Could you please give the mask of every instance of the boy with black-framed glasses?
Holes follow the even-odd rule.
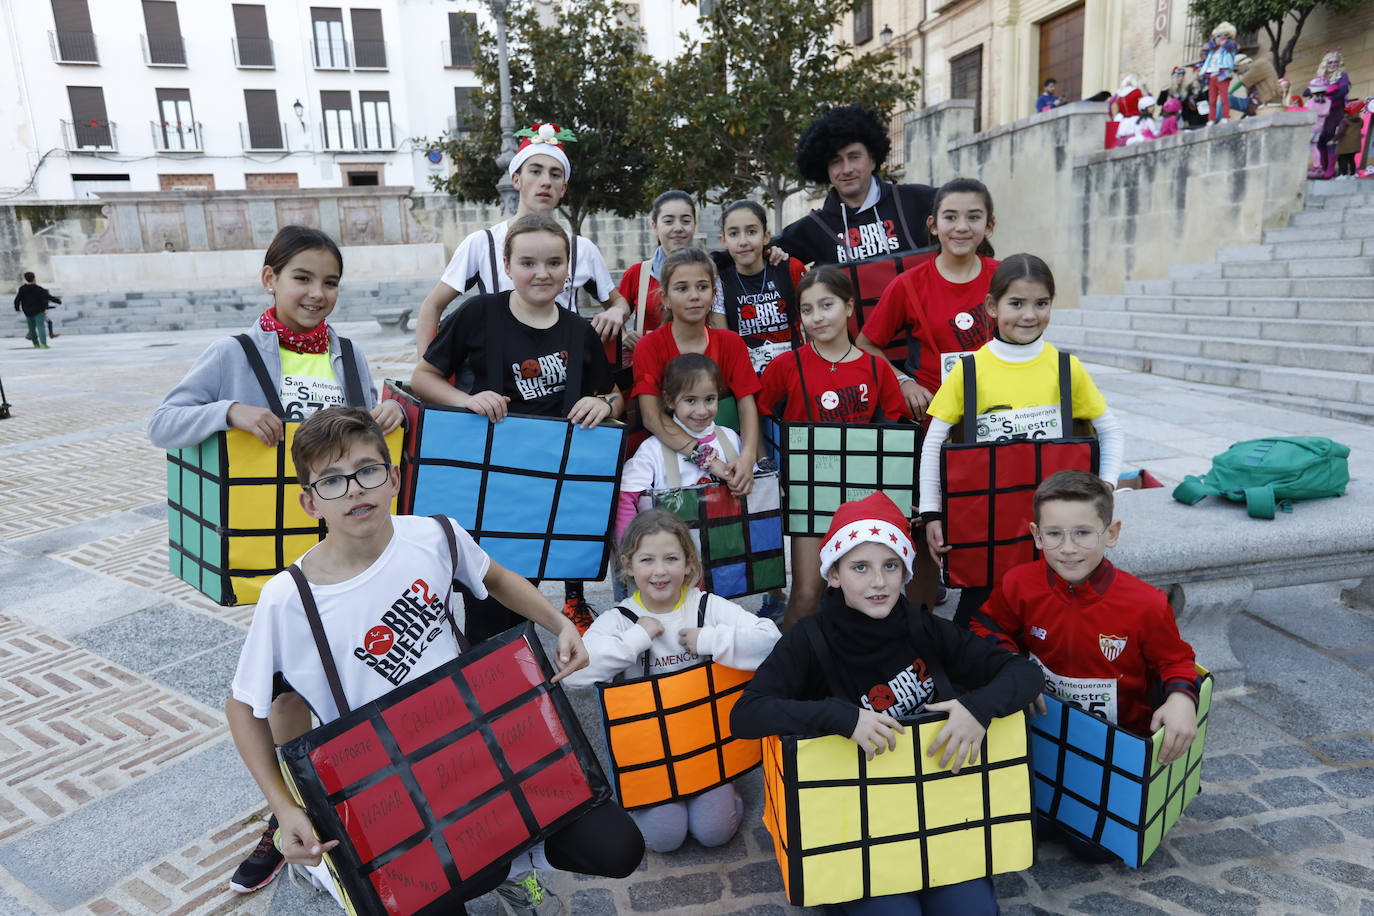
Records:
[[[1042,558],[1009,570],[980,611],[974,613],[970,629],[1014,651],[1027,653],[1043,670],[1048,691],[1138,735],[1147,736],[1163,726],[1165,733],[1159,756],[1160,763],[1170,763],[1188,749],[1196,734],[1197,680],[1193,649],[1180,637],[1174,613],[1164,592],[1114,567],[1104,553],[1117,542],[1122,522],[1113,520],[1113,493],[1102,479],[1085,471],[1069,470],[1050,475],[1034,492],[1032,533]]]

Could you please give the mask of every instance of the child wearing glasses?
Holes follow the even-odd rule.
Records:
[[[1165,732],[1158,760],[1167,764],[1185,753],[1196,735],[1197,679],[1192,648],[1182,639],[1166,594],[1114,566],[1103,554],[1117,542],[1122,522],[1113,520],[1113,491],[1101,478],[1077,469],[1053,473],[1035,489],[1033,504],[1035,521],[1030,527],[1042,558],[1008,570],[970,626],[974,632],[1027,655],[1043,669],[1048,692],[1141,736],[1150,735],[1162,726]],[[1043,698],[1035,701],[1043,712]]]
[[[451,616],[451,580],[483,599],[489,595],[557,638],[557,681],[587,664],[589,657],[575,627],[523,578],[493,562],[461,527],[432,518],[390,515],[390,505],[399,488],[399,472],[390,462],[381,429],[365,409],[332,406],[314,414],[298,428],[291,448],[301,487],[300,502],[306,513],[327,523],[326,538],[263,587],[232,683],[225,714],[238,751],[264,794],[280,827],[276,839],[287,862],[310,867],[311,876],[327,890],[333,886],[321,864],[321,856],[337,845],[338,837],[317,837],[308,815],[291,799],[279,771],[267,718],[281,684],[290,684],[324,724],[340,716],[320,654],[316,651],[305,601],[315,606],[346,702],[355,709],[458,656],[460,649],[454,630],[443,621]],[[544,853],[555,868],[610,877],[626,878],[638,865],[644,850],[642,835],[622,808],[608,800],[545,840]],[[528,873],[475,891],[497,890],[503,899],[521,898]]]

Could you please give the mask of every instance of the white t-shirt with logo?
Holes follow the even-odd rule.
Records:
[[[458,656],[458,646],[443,612],[452,566],[447,539],[436,520],[419,516],[394,516],[394,535],[380,557],[366,570],[343,583],[311,586],[345,696],[354,709],[378,698],[410,678],[427,672]],[[293,578],[284,570],[264,585],[231,687],[233,697],[251,707],[256,718],[266,718],[271,710],[274,675],[280,673],[325,724],[339,717]],[[462,527],[454,523],[459,555],[456,576],[478,599],[488,597],[483,582],[491,560]]]

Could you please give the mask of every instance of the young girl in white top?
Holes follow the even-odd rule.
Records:
[[[767,657],[782,634],[770,619],[758,617],[725,598],[703,593],[696,585],[701,575],[701,563],[684,521],[666,510],[652,509],[639,514],[627,528],[620,544],[621,575],[637,590],[620,608],[600,615],[583,638],[591,659],[589,666],[564,679],[567,686],[589,686],[621,675],[666,674],[697,664],[704,655],[727,667],[753,672]],[[689,833],[704,847],[721,846],[732,838],[741,823],[743,803],[733,785],[728,783],[690,798],[630,812],[643,834],[647,847],[660,853],[679,849]]]

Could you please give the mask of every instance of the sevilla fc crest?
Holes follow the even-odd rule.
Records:
[[[1124,649],[1127,642],[1127,637],[1118,637],[1099,634],[1099,645],[1102,652],[1108,661],[1115,661]]]

